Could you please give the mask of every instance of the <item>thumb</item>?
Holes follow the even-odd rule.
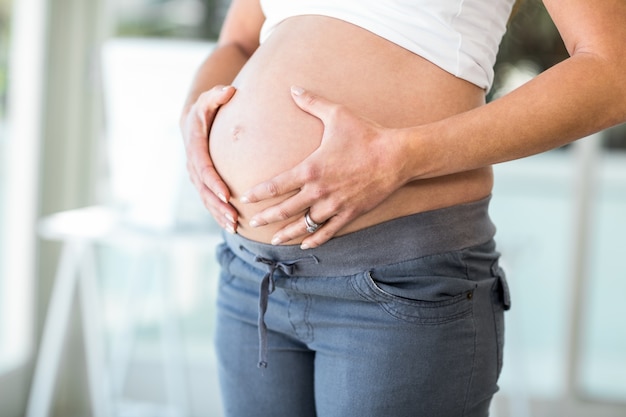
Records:
[[[197,101],[198,106],[204,111],[202,112],[215,111],[222,105],[228,102],[232,97],[236,91],[235,87],[231,86],[223,86],[219,85],[212,88],[212,89],[202,93],[199,97]]]
[[[236,91],[236,87],[229,85],[225,85],[227,86],[221,86],[217,88],[219,88],[217,96],[217,104],[222,105],[229,101],[233,96]]]
[[[313,94],[302,88],[297,86],[292,86],[291,91],[292,97],[299,108],[308,113],[318,118],[323,122],[328,119],[331,113],[337,105],[337,104],[330,101],[317,95]]]

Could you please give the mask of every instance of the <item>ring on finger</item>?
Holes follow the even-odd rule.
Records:
[[[304,219],[306,227],[306,231],[309,233],[313,233],[319,229],[323,224],[323,223],[319,224],[312,220],[310,216],[310,212],[308,211],[307,211],[304,217]]]

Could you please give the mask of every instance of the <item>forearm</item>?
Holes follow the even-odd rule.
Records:
[[[611,63],[596,55],[581,53],[550,69],[508,95],[477,109],[431,124],[402,131],[400,137],[408,155],[416,155],[406,163],[404,177],[410,180],[440,176],[474,169],[543,152],[563,145],[626,120],[626,79],[623,74],[623,64]]]

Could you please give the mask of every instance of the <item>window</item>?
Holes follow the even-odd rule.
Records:
[[[623,239],[626,229],[626,126],[618,126],[562,149],[496,166],[496,184],[491,212],[498,229],[497,239],[512,292],[513,308],[507,315],[507,340],[505,350],[505,364],[500,384],[511,415],[544,415],[540,408],[531,408],[531,402],[562,408],[562,398],[576,398],[578,408],[584,404],[588,409],[575,415],[599,414],[608,403],[623,404],[626,399],[626,333],[619,321],[626,311],[621,295],[625,292],[626,273],[621,261],[624,249]],[[513,20],[500,52],[493,98],[530,79],[539,72],[566,58],[565,50],[555,28],[539,2],[525,1],[522,10]],[[606,415],[622,415],[624,409],[614,406]]]
[[[199,64],[208,54],[217,35],[229,2],[209,0],[171,0],[161,1],[139,0],[108,0],[112,16],[113,35],[103,47],[103,68],[105,107],[107,115],[106,138],[108,171],[105,180],[109,189],[107,202],[121,208],[131,223],[150,228],[191,226],[207,228],[215,237],[219,233],[201,205],[187,178],[178,125],[178,115],[191,79]],[[215,282],[212,252],[206,255],[206,250],[199,260],[179,252],[167,257],[165,268],[184,268],[187,272],[178,275],[176,287],[179,313],[188,338],[188,350],[197,351],[210,344],[208,323],[213,303],[207,299],[206,283]],[[102,278],[107,283],[109,294],[118,294],[125,282],[119,280],[119,270],[129,254],[118,248],[103,248]],[[141,340],[148,343],[156,333],[161,317],[155,311],[146,313],[142,321]],[[117,320],[111,315],[108,324],[114,332]],[[136,158],[142,158],[144,169],[136,170]],[[138,260],[140,269],[146,267],[140,253]],[[147,147],[152,149],[149,160],[143,150]],[[142,132],[135,135],[138,125]],[[142,270],[144,274],[150,274],[150,270]],[[158,292],[147,297],[158,297]]]
[[[173,406],[195,410],[194,414],[220,415],[211,340],[214,303],[213,297],[217,274],[213,253],[219,232],[202,206],[184,168],[184,157],[178,125],[178,116],[193,74],[210,51],[229,2],[189,0],[152,1],[146,0],[104,0],[109,2],[113,33],[103,46],[102,61],[106,121],[104,141],[107,171],[101,179],[109,191],[103,202],[119,208],[128,225],[162,234],[182,244],[164,242],[161,252],[148,242],[133,246],[100,245],[98,249],[99,273],[105,310],[104,325],[110,344],[111,359],[123,368],[124,359],[131,355],[133,366],[125,376],[114,376],[114,389],[123,406],[136,401],[139,389],[148,403],[164,396]],[[163,395],[161,384],[167,381],[159,370],[173,365],[172,358],[182,360],[189,390],[178,396],[170,384]],[[185,237],[185,231],[193,228],[205,230],[204,243],[194,243]],[[200,396],[194,396],[195,387],[213,387]],[[134,341],[133,349],[123,350],[129,339]],[[179,332],[176,343],[172,343],[171,331]],[[168,299],[163,298],[164,284],[168,289]],[[138,288],[142,297],[131,297]],[[142,160],[142,170],[137,169],[137,160]],[[163,349],[170,350],[170,355],[163,355]],[[128,304],[129,296],[136,303]],[[176,379],[175,371],[168,378]]]
[[[7,109],[8,57],[10,26],[10,4],[3,1],[0,5],[0,218],[2,222],[6,217],[6,188],[7,174],[6,170],[7,162],[7,151],[6,147],[7,137]],[[8,332],[8,311],[6,311],[7,301],[9,291],[6,277],[0,274],[0,358],[4,357],[3,350],[7,348]],[[6,242],[4,235],[0,235],[0,265],[4,265],[4,259],[7,255]],[[0,224],[0,230],[4,229],[5,224]],[[0,370],[4,364],[0,362]]]
[[[28,321],[29,316],[23,307],[29,304],[25,299],[29,283],[28,276],[21,280],[10,278],[19,271],[14,268],[15,264],[11,262],[12,250],[18,249],[23,242],[12,242],[11,227],[12,216],[15,211],[13,207],[11,190],[18,186],[19,179],[12,174],[10,153],[12,148],[11,121],[8,117],[9,109],[9,61],[11,26],[11,3],[3,2],[0,5],[0,223],[0,290],[0,371],[9,368],[13,368],[24,361],[28,351],[29,331],[31,327]]]
[[[23,403],[28,391],[27,382],[30,377],[29,362],[32,358],[34,318],[35,241],[35,226],[37,189],[41,94],[40,70],[43,57],[43,34],[45,11],[43,1],[38,0],[0,1],[0,338],[0,401],[3,413],[9,416],[23,415]]]
[[[626,329],[621,321],[621,317],[626,317],[626,305],[623,301],[623,296],[626,292],[626,271],[623,260],[625,247],[624,238],[626,234],[626,151],[622,145],[626,136],[624,126],[610,130],[607,134],[606,143],[609,149],[598,155],[596,171],[592,175],[593,187],[588,218],[589,226],[586,246],[587,260],[582,266],[586,277],[586,284],[580,303],[582,322],[579,331],[579,382],[576,388],[584,395],[599,400],[621,403],[626,402]]]

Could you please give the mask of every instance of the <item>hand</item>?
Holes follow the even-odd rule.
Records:
[[[303,110],[320,119],[325,127],[319,148],[295,167],[247,191],[241,198],[242,203],[254,203],[294,192],[295,194],[278,204],[261,211],[251,218],[250,225],[256,227],[288,219],[294,220],[276,233],[271,243],[279,244],[308,235],[300,244],[303,249],[316,247],[327,241],[346,225],[360,215],[373,209],[406,182],[400,175],[402,161],[404,156],[393,135],[397,130],[387,129],[371,121],[353,114],[347,108],[305,91],[298,87],[292,87],[292,96],[296,104]],[[312,220],[323,225],[313,233],[307,232],[303,213],[308,211]]]
[[[211,125],[220,106],[228,102],[235,93],[235,88],[231,86],[216,86],[210,90],[202,93],[181,120],[181,129],[186,150],[187,164],[187,170],[191,180],[199,193],[203,203],[220,226],[232,233],[236,232],[238,221],[238,214],[234,207],[229,203],[231,196],[230,191],[215,169],[209,154],[209,134]]]

